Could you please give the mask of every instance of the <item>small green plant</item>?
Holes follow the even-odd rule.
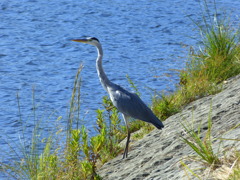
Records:
[[[182,167],[184,167],[185,174],[187,175],[188,179],[192,179],[191,178],[189,175],[189,171],[190,173],[191,174],[196,178],[200,180],[201,180],[203,179],[190,168],[189,167],[186,163],[181,160],[180,163]]]
[[[153,99],[153,111],[160,116],[161,119],[164,120],[171,116],[172,115],[180,111],[179,105],[175,103],[175,98],[177,97],[170,95],[167,96],[163,94],[161,95],[161,99]]]
[[[19,139],[20,137],[20,143],[18,143],[11,141],[11,137],[7,139],[11,142],[8,142],[10,148],[14,154],[14,158],[19,158],[18,161],[9,162],[8,164],[1,163],[2,169],[6,174],[14,179],[47,179],[56,177],[58,170],[58,155],[57,157],[58,149],[52,152],[53,142],[55,137],[52,132],[48,132],[51,134],[47,138],[42,136],[42,132],[40,127],[42,124],[42,119],[45,117],[38,118],[36,110],[37,106],[35,103],[35,91],[33,87],[32,94],[32,114],[34,125],[32,132],[32,138],[27,138],[25,134],[26,124],[23,120],[23,117],[21,113],[21,107],[18,93],[17,98],[21,127]],[[58,120],[62,118],[59,116]]]
[[[119,117],[118,111],[113,105],[110,99],[106,96],[104,96],[103,99],[103,104],[104,110],[97,110],[97,125],[98,125],[97,129],[99,133],[100,139],[104,140],[102,148],[100,152],[100,159],[102,163],[104,163],[108,160],[116,156],[121,150],[121,149],[118,144],[125,136],[125,134],[122,128],[121,121]]]
[[[195,169],[190,168],[183,160],[179,161],[184,169],[185,173],[188,177],[188,179],[192,179],[191,178],[190,174],[196,178],[200,180],[204,179],[208,179],[210,177],[213,179],[225,179],[232,180],[239,179],[240,159],[240,154],[239,150],[235,149],[234,147],[223,149],[220,147],[222,141],[239,141],[239,139],[233,139],[221,138],[212,139],[211,134],[212,122],[209,117],[207,131],[204,137],[201,131],[202,127],[201,123],[196,129],[194,124],[190,124],[189,122],[181,123],[185,131],[185,136],[181,138],[185,143],[191,147],[196,154],[195,156],[189,156],[183,159],[188,159],[193,160],[200,163],[203,166],[199,166],[199,168]],[[213,146],[212,142],[216,140],[220,141],[217,152],[213,152]],[[240,124],[238,124],[232,128],[221,135],[221,136],[225,135],[229,132],[239,127]],[[221,158],[220,156],[221,153]]]
[[[207,131],[205,134],[204,138],[202,138],[202,134],[201,130],[202,128],[202,124],[198,125],[197,129],[197,131],[195,127],[187,122],[181,124],[183,127],[185,131],[186,135],[186,137],[182,136],[181,138],[186,144],[190,146],[197,155],[199,161],[212,167],[215,168],[219,167],[221,164],[221,162],[217,154],[213,151],[213,147],[212,144],[213,140],[211,137],[212,125],[212,121],[210,117],[210,115],[208,119],[208,124]]]
[[[58,150],[57,148],[55,151],[56,152],[51,152],[53,143],[52,141],[52,137],[49,137],[47,140],[45,147],[42,153],[39,157],[39,168],[38,166],[39,171],[37,177],[37,179],[46,179],[57,178],[56,174],[57,175],[60,168],[58,166],[59,157],[57,156]]]
[[[240,54],[239,43],[239,29],[234,29],[230,25],[229,19],[224,16],[220,19],[218,16],[217,8],[215,7],[214,15],[210,15],[211,11],[209,11],[207,2],[204,0],[203,2],[202,13],[203,11],[201,25],[200,23],[196,23],[192,20],[195,23],[199,30],[202,38],[201,42],[202,46],[196,52],[192,49],[190,56],[190,62],[188,63],[186,68],[187,70],[182,72],[181,76],[182,78],[182,82],[191,83],[191,79],[195,80],[194,79],[198,77],[199,81],[202,77],[203,78],[210,82],[215,84],[223,81],[230,77],[231,77],[240,73],[240,69],[239,58]]]

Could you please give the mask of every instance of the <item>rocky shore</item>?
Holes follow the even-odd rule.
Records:
[[[123,160],[121,155],[103,165],[98,172],[104,180],[167,180],[194,179],[194,177],[187,177],[186,173],[181,165],[180,161],[186,161],[188,155],[194,155],[193,150],[180,139],[180,136],[185,135],[184,130],[180,122],[185,122],[197,124],[202,123],[202,128],[203,134],[208,128],[208,123],[209,114],[212,119],[213,124],[212,133],[213,138],[240,139],[240,126],[230,131],[229,130],[240,123],[240,75],[230,79],[224,83],[224,90],[215,95],[204,97],[189,104],[179,113],[169,117],[164,123],[165,127],[162,131],[156,129],[142,139],[131,143],[128,158]],[[240,141],[224,140],[223,141],[217,140],[212,143],[215,151],[219,149],[233,148],[240,150]],[[187,160],[189,167],[193,167],[202,166],[199,163]],[[207,179],[222,179],[219,177],[213,177],[213,175],[208,175]]]

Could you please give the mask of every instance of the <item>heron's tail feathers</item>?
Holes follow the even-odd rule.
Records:
[[[156,128],[160,129],[164,128],[164,126],[162,122],[156,117],[156,119],[152,122],[151,122]]]
[[[151,112],[151,118],[149,120],[151,121],[147,121],[153,124],[156,128],[160,129],[164,128],[164,126],[162,122],[156,117],[156,115]]]
[[[149,123],[153,124],[156,128],[160,129],[164,128],[164,125],[163,124],[149,108],[148,111],[149,112],[142,114],[143,115],[138,118],[139,119]]]

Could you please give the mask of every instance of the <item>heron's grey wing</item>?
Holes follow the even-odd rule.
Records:
[[[156,127],[160,129],[164,127],[161,121],[156,117],[148,106],[139,98],[137,94],[131,93],[121,88],[120,88],[117,90],[112,94],[113,98],[113,104],[117,107],[119,111],[126,115],[130,116],[136,119],[139,119],[144,121],[149,122],[156,126]]]

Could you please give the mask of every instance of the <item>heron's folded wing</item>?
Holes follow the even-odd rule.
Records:
[[[148,122],[150,122],[151,116],[155,116],[147,105],[139,98],[137,94],[131,93],[130,92],[117,90],[114,96],[114,104],[118,109],[121,112],[136,119],[139,119]]]

